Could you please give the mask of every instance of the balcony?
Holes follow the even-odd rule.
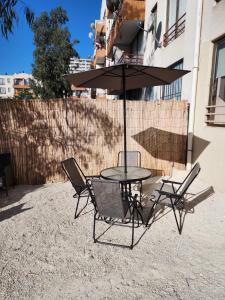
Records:
[[[207,111],[206,114],[206,120],[205,122],[209,125],[217,125],[224,126],[225,124],[225,105],[208,105],[210,106],[206,106]]]
[[[14,86],[14,89],[30,89],[30,85],[24,84],[14,84],[13,88]]]
[[[99,21],[96,21],[95,25],[95,29],[96,35],[97,37],[98,34],[105,33],[105,22],[101,20],[97,20]]]
[[[125,46],[130,44],[139,30],[139,22],[144,21],[145,15],[145,1],[141,0],[123,0],[119,8],[118,13],[114,20],[109,37],[107,41],[107,56],[112,52],[113,45],[121,46],[125,45]]]
[[[94,59],[94,69],[96,66],[96,64],[103,64],[105,63],[106,53],[106,49],[104,48],[100,48],[102,49],[96,49]]]
[[[137,64],[143,64],[143,54],[133,54],[125,52],[124,52],[120,58],[118,62],[120,65],[120,63]]]
[[[177,38],[185,31],[186,13],[184,13],[177,21],[174,25],[170,27],[166,33],[164,34],[163,39],[163,45],[164,47],[168,46],[171,42]]]

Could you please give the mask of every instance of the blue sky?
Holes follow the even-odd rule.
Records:
[[[69,19],[67,26],[71,34],[71,40],[77,39],[81,42],[75,47],[81,58],[87,58],[88,56],[93,54],[93,42],[88,38],[88,34],[91,30],[90,27],[90,23],[95,21],[95,19],[99,19],[100,13],[101,0],[27,0],[23,0],[34,12],[36,16],[39,16],[42,11],[48,11],[58,6],[62,6],[67,12]],[[33,41],[33,34],[28,26],[22,13],[19,9],[18,13],[20,21],[14,24],[14,33],[9,35],[8,40],[3,39],[0,34],[0,51],[1,55],[0,64],[0,74],[8,73],[9,74],[21,72],[31,73],[32,69],[31,65],[33,61],[33,52],[34,48]]]

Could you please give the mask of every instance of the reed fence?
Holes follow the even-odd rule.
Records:
[[[49,101],[35,100],[28,101],[18,100],[14,101],[6,100],[0,100],[0,152],[10,152],[12,156],[12,161],[15,180],[19,184],[39,184],[64,180],[65,178],[60,165],[60,161],[72,156],[76,158],[87,175],[96,175],[103,169],[117,164],[117,153],[123,149],[123,120],[122,101],[109,101],[105,100],[99,101],[90,100],[58,99]],[[151,169],[154,174],[170,174],[172,166],[183,169],[186,158],[187,124],[187,102],[174,100],[149,102],[145,101],[131,101],[127,100],[127,120],[128,150],[140,150],[142,157],[142,166]]]

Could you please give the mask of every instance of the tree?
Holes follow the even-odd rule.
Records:
[[[28,6],[25,5],[23,1],[17,0],[0,0],[0,25],[2,36],[7,39],[9,33],[12,33],[13,29],[13,25],[14,21],[18,21],[19,17],[16,11],[18,8],[19,4],[21,9],[22,8],[26,18],[28,24],[31,26],[34,18],[34,13],[30,10]]]
[[[64,74],[68,73],[69,69],[70,58],[79,55],[73,48],[73,44],[77,43],[77,41],[70,43],[70,34],[65,24],[68,20],[68,18],[65,10],[60,7],[51,10],[49,16],[47,12],[44,12],[33,21],[32,28],[34,35],[34,43],[36,47],[34,51],[34,62],[32,72],[35,81],[33,81],[32,88],[35,94],[44,99],[57,98],[61,98],[71,94],[71,90],[69,85],[63,77]]]

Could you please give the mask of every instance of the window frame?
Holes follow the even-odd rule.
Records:
[[[0,87],[0,95],[5,95],[7,92],[5,87]],[[4,92],[1,91],[4,90]]]
[[[5,85],[5,78],[1,77],[0,80],[0,85],[3,86]]]
[[[169,28],[169,12],[170,4],[171,0],[168,0],[167,1],[167,14],[166,27],[166,31],[167,31],[173,26],[175,25],[173,24],[176,24],[181,16],[179,18],[179,16],[180,0],[175,0],[176,1],[176,14],[175,21]],[[174,0],[172,0],[173,2]]]
[[[213,98],[217,93],[218,92],[217,87],[218,82],[216,83],[215,84],[216,76],[216,69],[218,61],[218,48],[220,44],[221,43],[225,42],[225,34],[223,34],[223,35],[212,41],[213,45],[213,52],[211,64],[211,73],[209,91],[209,96],[206,108],[206,118],[205,123],[206,121],[207,126],[224,126],[225,124],[225,115],[224,117],[224,121],[222,122],[218,122],[215,118],[216,115],[207,115],[210,113],[215,113],[216,109],[216,100],[215,103]],[[224,112],[225,110],[225,100],[224,102]]]
[[[170,83],[172,84],[166,85],[161,86],[161,91],[160,96],[161,100],[168,101],[166,100],[176,99],[177,101],[181,101],[182,91],[182,77],[179,77],[181,78],[176,79],[181,81],[180,93],[179,94],[181,95],[176,95],[176,93],[171,94],[169,94],[174,96],[170,98],[166,98],[165,100],[165,91],[166,87],[172,86],[174,83],[175,82]],[[184,62],[184,58],[182,58],[180,59],[169,66],[167,67],[173,69],[174,69],[174,67],[181,64],[182,66],[181,70],[183,70]]]

